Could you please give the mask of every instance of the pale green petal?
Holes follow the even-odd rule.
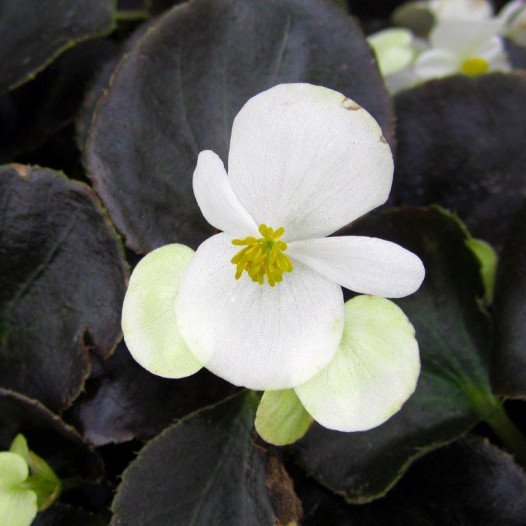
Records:
[[[0,452],[0,525],[13,526],[29,526],[35,517],[37,512],[37,499],[36,495],[33,491],[19,487],[27,478],[29,474],[28,466],[24,459],[17,453],[7,452]]]
[[[193,251],[184,245],[172,244],[156,249],[143,258],[133,271],[123,305],[122,327],[126,344],[135,360],[143,367],[152,373],[166,378],[182,378],[193,374],[203,367],[187,347],[178,329],[174,307],[181,279],[193,255]]]
[[[18,454],[20,456],[29,464],[30,460],[29,455],[29,451],[28,447],[27,442],[24,436],[20,434],[18,434],[13,441],[10,448],[10,452]]]
[[[420,370],[419,350],[412,325],[398,306],[387,299],[371,296],[357,296],[345,304],[345,319],[344,330],[340,346],[334,358],[318,375],[295,389],[303,405],[316,421],[325,427],[340,431],[364,431],[382,424],[398,411],[415,390]]]
[[[482,278],[485,288],[485,292],[484,301],[486,305],[490,305],[493,300],[495,277],[498,260],[498,256],[495,250],[486,242],[480,239],[472,238],[466,240],[466,244],[476,256],[480,264],[480,269]]]
[[[378,62],[378,66],[383,76],[387,76],[398,72],[404,69],[413,61],[415,54],[412,46],[413,38],[411,32],[405,29],[394,28],[383,30],[368,37],[367,39],[374,51]]]
[[[29,468],[27,462],[19,454],[10,452],[0,452],[0,490],[4,490],[13,486],[15,486],[25,481],[29,475]]]
[[[277,446],[281,446],[294,443],[304,435],[308,430],[313,422],[312,418],[304,408],[293,389],[275,391],[266,391],[263,395],[256,414],[255,427],[259,435],[266,441]]]

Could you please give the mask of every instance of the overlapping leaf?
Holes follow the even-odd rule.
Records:
[[[217,405],[193,414],[168,428],[156,438],[149,442],[125,472],[113,506],[114,515],[112,525],[117,526],[169,526],[195,524],[227,524],[231,526],[261,525],[270,526],[275,524],[276,515],[280,510],[275,510],[272,501],[272,489],[277,489],[275,481],[267,479],[264,450],[255,446],[253,439],[253,425],[258,399],[254,393],[243,392]],[[283,524],[297,520],[297,516],[290,516]]]
[[[468,235],[457,219],[438,209],[404,209],[368,217],[347,233],[373,236],[397,242],[420,256],[426,268],[426,278],[420,290],[413,295],[396,301],[414,326],[421,353],[422,371],[416,391],[403,408],[386,423],[370,431],[358,433],[339,433],[315,426],[297,446],[302,464],[323,484],[353,502],[365,502],[382,495],[393,485],[415,459],[430,450],[461,435],[479,420],[481,413],[492,411],[493,399],[490,391],[487,368],[488,352],[488,320],[479,307],[479,300],[484,293],[477,260],[465,244]]]
[[[304,81],[333,88],[360,103],[379,121],[388,140],[393,143],[391,107],[368,46],[357,24],[329,0],[197,0],[176,7],[166,13],[144,35],[118,65],[105,97],[99,103],[87,148],[88,168],[96,187],[120,231],[125,234],[128,246],[139,252],[146,252],[161,245],[176,241],[195,247],[213,232],[201,215],[192,192],[191,179],[199,150],[212,149],[226,161],[233,118],[250,97],[279,83]]]
[[[2,2],[0,21],[0,94],[17,86],[30,79],[63,51],[81,40],[107,33],[113,28],[113,0],[46,0],[45,9],[39,0],[18,0]]]
[[[90,369],[89,349],[108,356],[120,337],[120,312],[127,273],[120,244],[92,191],[86,185],[68,180],[61,174],[45,169],[14,165],[0,169],[0,233],[2,240],[0,247],[0,386],[17,390],[41,401],[55,410],[63,409],[77,396]]]
[[[523,206],[516,216],[508,234],[503,250],[498,269],[496,285],[496,297],[493,310],[495,331],[493,341],[492,364],[492,381],[497,392],[503,396],[526,399],[526,206]]]
[[[526,105],[526,75],[522,73],[485,75],[475,78],[456,76],[430,82],[400,93],[395,99],[398,149],[393,198],[399,203],[418,205],[439,204],[459,214],[475,236],[500,245],[513,215],[520,208],[526,189],[526,153],[523,138],[526,134],[526,113],[520,109]]]

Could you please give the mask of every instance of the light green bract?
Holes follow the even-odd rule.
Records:
[[[498,260],[498,255],[491,245],[481,239],[473,238],[469,238],[466,242],[466,244],[476,256],[480,264],[481,274],[485,289],[484,303],[487,305],[491,305],[493,301],[494,290],[496,271]]]
[[[293,389],[276,391],[266,391],[263,396],[257,410],[255,425],[257,432],[263,439],[272,444],[281,446],[294,443],[306,433],[312,424],[313,419],[304,408]]]
[[[9,452],[0,452],[0,524],[12,526],[30,526],[38,511],[42,511],[51,505],[58,497],[61,491],[61,482],[46,462],[34,453],[29,451],[26,440],[22,435],[18,435],[13,442]]]
[[[142,259],[133,271],[123,306],[122,319],[122,327],[126,344],[134,358],[141,366],[154,374],[169,378],[182,378],[193,374],[203,367],[188,349],[180,334],[175,316],[175,302],[181,278],[193,256],[193,251],[188,247],[178,244],[171,244],[155,250]]]
[[[368,37],[368,41],[375,53],[380,71],[384,77],[401,71],[408,66],[413,61],[415,54],[412,43],[413,37],[410,31],[405,29],[394,28],[381,31]]]
[[[400,308],[388,299],[371,296],[358,296],[346,302],[344,330],[341,343],[335,357],[323,371],[304,384],[294,389],[304,406],[317,422],[327,428],[342,431],[362,431],[381,425],[397,412],[415,390],[420,370],[419,350],[413,327]]]

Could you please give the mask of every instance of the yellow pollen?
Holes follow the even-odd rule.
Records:
[[[231,244],[244,247],[230,260],[236,267],[235,279],[239,279],[245,270],[248,274],[253,282],[263,285],[266,276],[269,285],[273,287],[283,279],[283,273],[293,271],[293,265],[289,257],[282,253],[287,250],[287,244],[280,239],[284,232],[284,228],[281,227],[275,230],[261,223],[258,229],[262,236],[261,238],[249,237],[242,239],[234,239]]]
[[[462,65],[461,69],[464,74],[471,76],[478,76],[488,72],[490,65],[488,61],[483,58],[477,57],[473,57],[465,60]]]

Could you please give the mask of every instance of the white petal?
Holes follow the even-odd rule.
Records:
[[[483,46],[486,41],[499,34],[501,27],[501,23],[494,19],[489,20],[447,20],[439,22],[433,30],[430,36],[432,47],[451,51],[455,55],[462,58],[467,58],[475,56],[478,49]]]
[[[489,71],[509,71],[512,69],[508,59],[503,41],[500,37],[493,37],[485,42],[483,46],[478,51],[478,57],[484,58],[490,65]]]
[[[376,238],[357,236],[336,237],[322,238],[291,242],[287,254],[296,261],[301,261],[327,278],[355,292],[393,298],[406,296],[418,290],[425,276],[425,269],[420,259],[411,252],[394,243]]]
[[[234,192],[258,225],[263,223],[275,228],[284,227],[286,241],[328,235],[386,201],[392,184],[393,163],[391,151],[382,135],[382,131],[372,116],[357,104],[336,91],[307,84],[281,84],[259,94],[248,101],[234,120],[229,157],[229,176]]]
[[[491,4],[488,0],[431,0],[429,3],[431,8],[440,19],[451,19],[474,20],[489,19],[493,14],[493,8]]]
[[[449,51],[438,49],[432,49],[422,53],[417,59],[415,63],[415,73],[418,78],[425,80],[433,78],[440,78],[459,72],[461,64],[459,58]]]
[[[414,70],[414,64],[396,73],[389,75],[384,78],[384,82],[387,89],[391,94],[395,94],[404,89],[409,88],[416,84],[417,80],[418,80]]]
[[[199,154],[196,168],[193,177],[193,188],[196,199],[205,219],[213,226],[222,231],[228,232],[239,237],[245,237],[257,233],[257,226],[251,216],[241,204],[233,192],[222,161],[214,152],[207,150]]]
[[[178,330],[175,311],[175,302],[181,278],[194,254],[192,250],[184,245],[172,244],[156,249],[143,258],[135,268],[131,276],[129,286],[124,300],[122,316],[122,327],[126,344],[135,360],[143,367],[154,374],[169,378],[181,378],[196,373],[203,366],[188,349]]]
[[[218,234],[204,242],[197,251],[181,283],[176,304],[176,313],[180,331],[189,347],[207,369],[234,384],[258,390],[289,388],[304,382],[322,369],[332,358],[340,341],[343,324],[343,306],[342,291],[339,286],[299,263],[292,272],[284,275],[283,281],[272,288],[266,284],[262,286],[252,282],[245,272],[239,280],[235,280],[235,267],[230,261],[239,248],[231,245],[231,240],[226,234]]]
[[[345,325],[341,343],[335,358],[320,374],[295,389],[303,405],[316,421],[325,427],[340,431],[364,431],[382,424],[398,411],[415,390],[420,370],[418,346],[412,326],[403,313],[395,304],[386,299],[369,296],[359,296],[345,303]]]

